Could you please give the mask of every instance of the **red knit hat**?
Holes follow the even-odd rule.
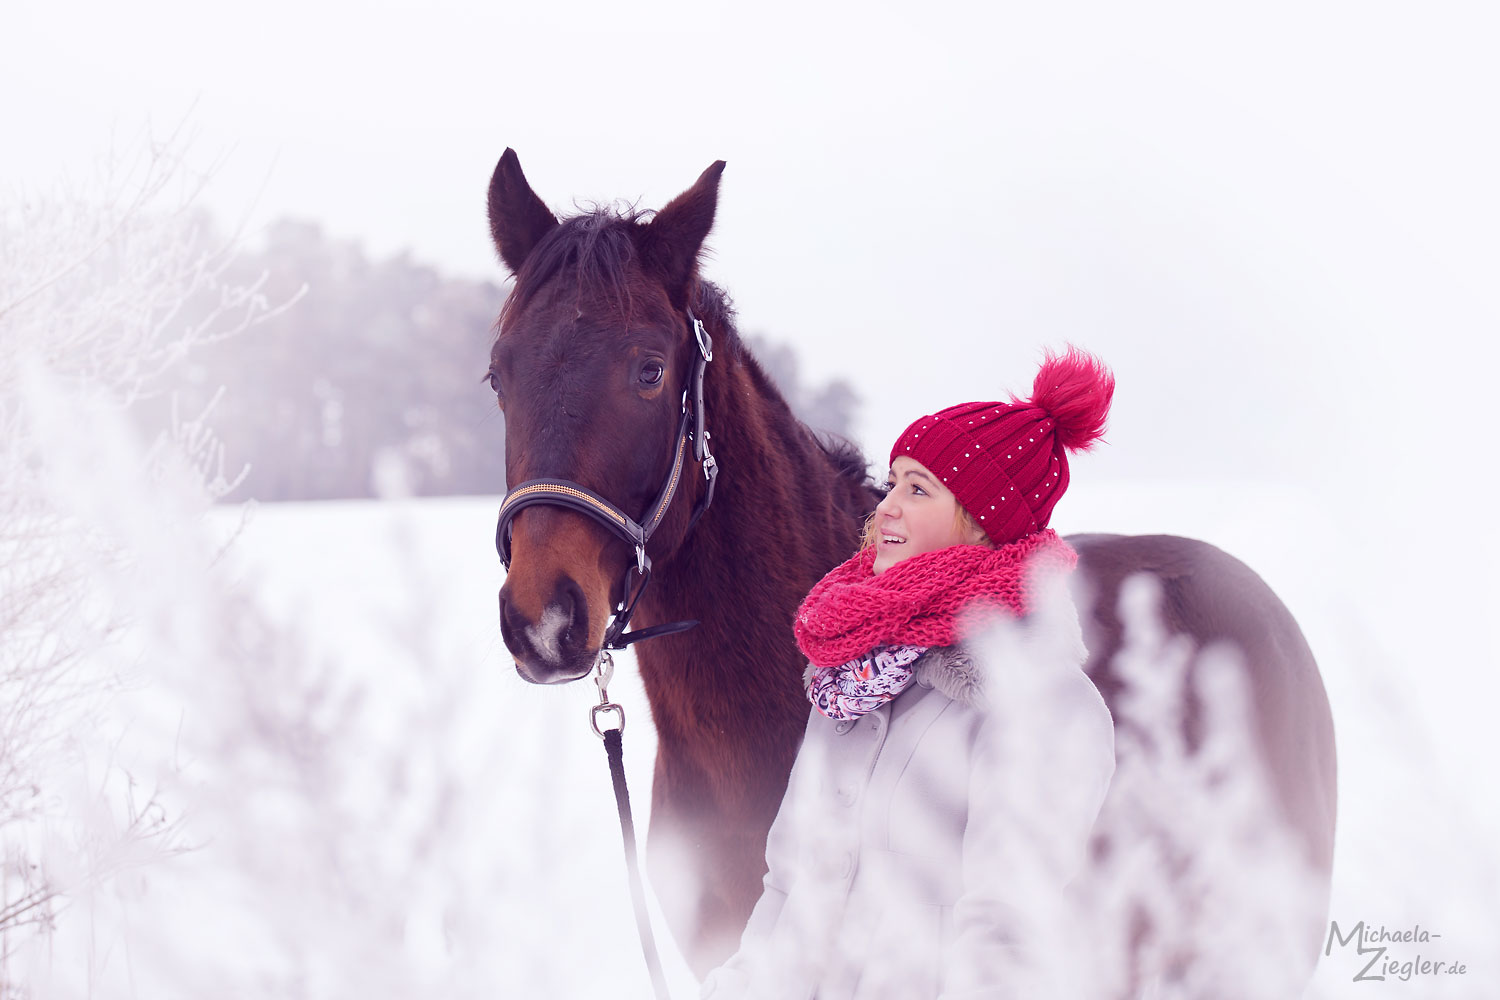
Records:
[[[905,454],[939,477],[997,545],[1004,545],[1046,527],[1053,509],[1070,482],[1066,450],[1086,450],[1102,436],[1115,385],[1113,373],[1096,358],[1071,346],[1062,357],[1048,352],[1036,377],[1031,401],[963,403],[917,419],[901,434],[891,452],[890,461]]]

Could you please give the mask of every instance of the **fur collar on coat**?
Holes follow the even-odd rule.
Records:
[[[984,708],[985,700],[982,664],[978,663],[970,649],[962,645],[932,647],[915,662],[913,669],[916,682],[925,687],[931,687],[953,700],[969,707]]]

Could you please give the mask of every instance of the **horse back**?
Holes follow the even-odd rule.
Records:
[[[1080,555],[1075,587],[1090,657],[1085,668],[1113,712],[1124,683],[1116,671],[1116,656],[1123,640],[1118,598],[1122,583],[1134,574],[1148,573],[1160,583],[1162,623],[1169,633],[1189,636],[1198,648],[1226,643],[1240,652],[1252,701],[1252,722],[1263,760],[1286,820],[1304,841],[1310,861],[1322,872],[1331,870],[1336,804],[1336,763],[1331,710],[1312,651],[1291,613],[1265,582],[1244,563],[1206,542],[1170,535],[1077,534],[1066,538]],[[1191,673],[1184,690],[1183,721],[1187,746],[1194,751],[1200,741],[1201,709]]]

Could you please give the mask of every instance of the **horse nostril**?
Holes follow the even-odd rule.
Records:
[[[570,578],[565,578],[558,586],[554,602],[552,606],[557,612],[570,618],[578,604],[582,603],[582,594],[574,581]]]
[[[569,578],[558,589],[556,608],[560,619],[563,623],[562,645],[566,647],[576,647],[581,644],[587,631],[587,600],[576,582]]]
[[[499,618],[503,641],[513,654],[518,656],[522,655],[521,642],[527,622],[518,620],[519,616],[507,595],[506,591],[503,587],[498,594]]]

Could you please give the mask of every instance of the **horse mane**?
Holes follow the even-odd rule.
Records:
[[[856,443],[832,431],[812,428],[792,411],[779,386],[739,336],[733,304],[727,292],[713,282],[699,278],[693,301],[694,312],[715,335],[714,349],[716,356],[725,355],[750,370],[753,379],[763,392],[783,406],[825,459],[839,481],[843,483],[856,507],[873,507],[881,497],[869,472],[868,461]],[[834,496],[835,503],[843,507],[842,498]]]
[[[814,438],[839,477],[863,489],[875,490],[875,483],[870,474],[868,460],[857,444],[833,431],[814,431]]]

